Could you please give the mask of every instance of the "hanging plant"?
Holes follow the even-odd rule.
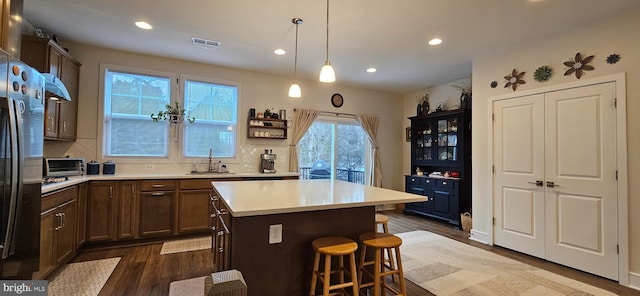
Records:
[[[185,118],[185,109],[180,106],[179,102],[175,101],[173,107],[170,103],[165,105],[165,110],[159,110],[157,114],[151,114],[151,119],[155,122],[159,121],[159,119],[168,120],[172,123],[182,123]],[[195,117],[187,117],[187,122],[191,123],[195,122]]]
[[[511,75],[504,76],[505,80],[507,81],[504,87],[505,88],[511,87],[514,92],[516,90],[518,85],[521,84],[526,84],[526,82],[522,79],[524,76],[526,72],[520,72],[520,73],[515,69],[513,69]]]
[[[534,80],[541,82],[547,81],[552,76],[552,72],[553,72],[551,67],[544,65],[546,66],[541,66],[536,69],[533,76],[534,76]]]
[[[614,53],[614,54],[609,55],[606,59],[606,62],[609,64],[616,64],[620,59],[620,55]]]
[[[580,79],[585,71],[590,71],[595,69],[594,67],[588,64],[594,59],[594,55],[589,56],[583,59],[581,53],[576,53],[574,60],[565,62],[564,63],[565,66],[570,67],[569,69],[565,71],[564,75],[567,76],[575,73],[576,79]]]

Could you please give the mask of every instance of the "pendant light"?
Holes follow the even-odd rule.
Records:
[[[292,84],[290,87],[288,95],[293,98],[300,98],[301,96],[301,89],[299,85],[297,83],[297,66],[298,44],[298,26],[303,23],[303,20],[299,18],[295,18],[291,20],[293,24],[295,24],[296,28],[295,47],[294,70],[294,79]]]
[[[326,34],[326,57],[325,64],[322,66],[319,78],[320,82],[330,83],[335,81],[335,72],[329,61],[329,0],[327,0],[327,15],[326,13],[327,18],[326,23],[327,27]]]

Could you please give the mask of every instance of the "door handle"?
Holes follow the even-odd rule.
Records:
[[[546,184],[547,187],[559,187],[560,185],[553,184],[555,183],[552,181],[547,181]]]
[[[537,180],[534,182],[528,182],[529,184],[533,184],[537,186],[543,186],[543,181],[541,180]]]

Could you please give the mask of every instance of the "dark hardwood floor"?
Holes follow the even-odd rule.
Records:
[[[211,268],[211,259],[210,250],[205,250],[164,255],[160,255],[161,243],[101,250],[92,250],[82,251],[71,262],[79,262],[106,258],[121,257],[121,260],[99,295],[168,295],[170,282],[208,275]],[[411,215],[407,215],[394,211],[387,211],[383,213],[390,218],[389,227],[391,233],[399,233],[417,230],[425,230],[487,250],[567,277],[593,285],[620,295],[640,295],[639,291],[620,286],[616,282],[516,252],[501,248],[486,245],[469,240],[466,233],[455,229],[448,224],[425,218]],[[412,296],[433,295],[413,283],[406,281],[408,295]]]

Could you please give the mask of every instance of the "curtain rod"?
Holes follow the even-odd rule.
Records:
[[[326,111],[320,111],[318,112],[322,115],[333,115],[338,117],[342,116],[343,117],[351,117],[356,118],[357,116],[356,114],[346,113],[342,113]],[[298,108],[294,108],[294,113],[297,109]]]

